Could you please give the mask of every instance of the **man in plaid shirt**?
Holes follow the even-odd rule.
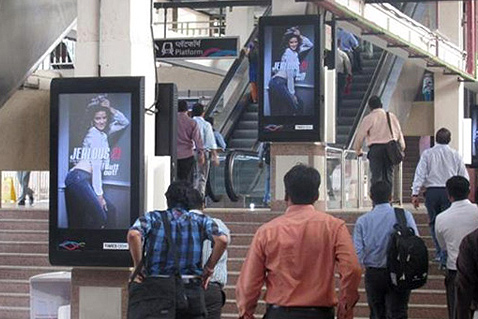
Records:
[[[196,319],[205,318],[206,312],[204,304],[204,290],[207,286],[216,264],[227,247],[227,238],[218,228],[217,224],[208,216],[195,214],[188,211],[188,195],[193,188],[186,182],[179,181],[171,183],[166,194],[168,208],[166,212],[167,218],[171,226],[171,236],[178,252],[180,273],[187,289],[194,290],[198,296],[194,301],[200,303],[196,305],[190,305],[188,313],[178,312],[175,318],[192,318]],[[156,235],[153,254],[145,259],[144,273],[140,277],[157,276],[173,276],[175,268],[174,256],[168,253],[166,241],[163,222],[160,211],[152,211],[137,219],[128,232],[128,241],[135,268],[140,263],[143,253],[142,241],[152,233]],[[201,265],[202,249],[203,243],[207,238],[215,243],[211,256],[202,269]],[[146,242],[145,251],[149,251],[150,243]]]

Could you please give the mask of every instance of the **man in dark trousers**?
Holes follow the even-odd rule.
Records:
[[[421,187],[426,187],[425,198],[425,204],[429,217],[429,224],[433,240],[436,250],[435,260],[445,264],[445,257],[436,238],[435,229],[435,221],[438,214],[447,209],[450,205],[446,188],[446,184],[447,180],[456,175],[462,176],[469,179],[465,165],[461,157],[456,150],[449,147],[451,139],[451,132],[445,128],[440,128],[436,133],[435,140],[436,144],[431,148],[424,151],[421,156],[418,164],[416,168],[412,189],[412,202],[415,208],[418,208],[420,204],[419,198],[419,194]]]
[[[319,196],[320,174],[316,169],[303,165],[296,165],[284,176],[285,197],[288,207],[285,214],[261,226],[256,232],[241,271],[236,287],[236,298],[239,311],[239,318],[252,319],[264,284],[266,288],[265,300],[267,307],[265,318],[270,319],[334,319],[334,306],[337,306],[337,319],[353,319],[353,306],[359,300],[358,287],[361,276],[361,269],[356,256],[351,238],[344,221],[315,209],[313,205]],[[340,297],[338,304],[335,289],[335,273],[337,269],[340,279]]]
[[[390,124],[393,134],[390,131],[387,118],[387,114],[383,109],[381,99],[377,96],[372,96],[368,102],[369,107],[371,111],[368,115],[364,117],[357,131],[354,147],[359,157],[362,153],[362,145],[364,138],[369,149],[367,158],[368,157],[371,174],[371,185],[379,181],[386,181],[389,185],[393,186],[393,166],[388,157],[387,152],[387,143],[392,140],[397,140],[404,151],[405,149],[405,143],[402,131],[398,120],[394,114],[389,112],[390,118]]]
[[[203,165],[204,161],[204,150],[199,127],[197,123],[187,115],[188,107],[186,100],[180,100],[178,103],[177,132],[177,176],[178,180],[184,180],[190,182],[193,180],[193,168],[195,163],[194,152],[194,146],[198,153],[198,162]]]
[[[478,229],[478,208],[476,204],[472,203],[467,199],[470,192],[470,183],[464,176],[452,176],[446,183],[446,188],[451,205],[448,209],[439,214],[436,218],[436,223],[435,227],[437,240],[441,248],[447,254],[446,265],[445,286],[447,294],[447,305],[449,313],[449,319],[454,319],[456,299],[455,288],[456,266],[456,261],[459,251],[459,247],[463,238],[476,229]]]
[[[374,207],[371,211],[361,216],[357,221],[354,230],[354,244],[360,262],[366,270],[365,277],[365,287],[371,315],[370,319],[400,319],[407,318],[407,313],[410,291],[397,291],[392,288],[390,281],[390,275],[387,269],[387,251],[390,241],[391,235],[397,222],[394,209],[390,203],[391,197],[391,187],[386,181],[379,181],[371,186],[370,194]],[[412,228],[418,236],[417,226],[410,212],[405,211],[405,216],[407,221],[407,225]]]
[[[135,268],[141,261],[143,254],[142,242],[153,232],[156,236],[153,253],[150,257],[146,255],[145,268],[142,274],[137,280],[141,281],[142,277],[154,276],[158,277],[174,275],[175,267],[175,259],[173,255],[168,253],[168,245],[166,244],[165,223],[170,223],[172,242],[176,244],[178,256],[180,272],[186,290],[196,297],[189,300],[189,309],[175,313],[177,319],[206,319],[206,312],[204,290],[207,286],[216,264],[226,249],[228,240],[226,236],[219,230],[217,225],[209,216],[192,213],[187,210],[189,195],[193,189],[188,182],[178,181],[171,184],[166,193],[168,208],[166,212],[167,220],[164,221],[160,211],[149,212],[137,219],[129,231],[127,238]],[[208,239],[214,242],[214,247],[208,260],[202,268],[202,250],[203,242]],[[146,241],[146,248],[147,252],[151,244]]]
[[[456,295],[455,314],[455,319],[469,319],[473,318],[473,313],[478,307],[478,253],[478,229],[463,238],[459,249],[459,253],[456,264],[457,268],[457,272],[455,282]]]

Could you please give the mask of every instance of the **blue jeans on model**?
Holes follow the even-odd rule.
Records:
[[[65,181],[65,195],[68,220],[68,228],[73,229],[83,228],[84,229],[100,229],[105,228],[107,221],[107,213],[100,204],[92,186],[92,174],[89,173],[80,169],[74,169],[67,174]],[[108,210],[115,210],[114,206],[104,197],[107,203]]]
[[[441,249],[436,238],[435,229],[435,221],[437,215],[450,207],[450,203],[448,197],[447,192],[445,187],[430,187],[426,189],[425,196],[425,204],[429,217],[429,225],[432,237],[436,251],[436,257],[440,258],[440,262],[445,265],[446,254]]]

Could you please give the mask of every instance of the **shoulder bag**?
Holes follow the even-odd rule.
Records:
[[[396,165],[402,162],[404,157],[404,154],[400,145],[398,141],[394,139],[391,123],[390,116],[389,112],[386,112],[387,120],[389,129],[391,134],[392,140],[387,143],[386,146],[387,154],[390,161],[393,165]]]
[[[184,285],[181,278],[179,267],[179,259],[175,244],[172,239],[171,230],[171,226],[165,211],[160,212],[162,221],[165,228],[166,241],[168,248],[168,252],[174,253],[175,263],[175,270],[174,275],[167,277],[145,277],[141,283],[135,282],[134,279],[143,271],[143,267],[147,259],[151,257],[153,254],[156,237],[152,231],[146,239],[143,248],[143,255],[142,259],[131,276],[128,288],[129,295],[128,300],[128,308],[127,319],[143,319],[154,318],[175,319],[177,310],[183,310],[188,308],[188,300],[186,296]],[[146,241],[150,242],[149,248],[147,254],[145,254]],[[152,227],[158,227],[158,223],[154,222]]]

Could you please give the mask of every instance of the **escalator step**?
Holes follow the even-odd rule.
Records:
[[[257,140],[258,139],[233,139],[229,141],[228,148],[241,149],[252,149],[252,148]]]
[[[257,113],[248,112],[244,113],[240,120],[249,121],[258,121],[258,115]]]
[[[240,130],[243,129],[258,129],[258,122],[256,121],[240,121],[238,124],[236,129]]]
[[[248,113],[249,112],[256,112],[257,114],[258,110],[258,106],[259,107],[257,103],[254,104],[252,103],[248,105],[246,109]]]
[[[233,133],[232,138],[235,139],[257,139],[258,137],[258,133],[257,129],[247,130],[236,129]]]

